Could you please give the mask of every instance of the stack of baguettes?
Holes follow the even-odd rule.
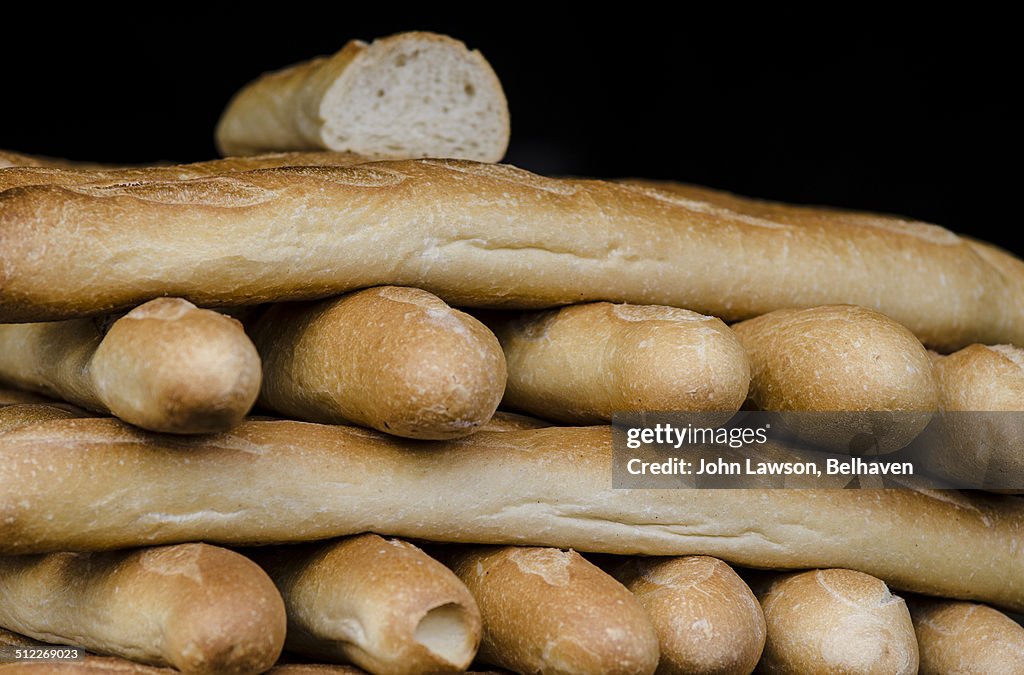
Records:
[[[1024,262],[933,225],[874,215],[781,205],[673,183],[550,179],[498,163],[508,142],[508,112],[500,85],[482,56],[443,36],[414,33],[348,46],[336,55],[263,77],[238,94],[218,126],[218,145],[231,158],[189,165],[115,169],[0,153],[0,236],[0,410],[0,629],[0,653],[72,644],[98,654],[73,663],[0,662],[0,669],[40,672],[343,673],[439,673],[491,666],[523,673],[967,673],[1024,672],[1024,629],[997,609],[1024,611],[1024,501],[1015,495],[916,490],[633,490],[611,488],[611,416],[614,411],[675,410],[731,414],[747,401],[766,411],[1024,410],[1024,334]],[[1021,449],[966,442],[963,457],[939,458],[948,471],[982,451],[993,465],[1020,467]],[[883,429],[880,443],[902,448],[921,428]]]

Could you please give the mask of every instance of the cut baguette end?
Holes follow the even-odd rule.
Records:
[[[399,34],[375,41],[350,63],[325,93],[320,109],[323,125],[320,136],[325,147],[332,150],[347,150],[379,158],[441,157],[497,162],[504,156],[509,140],[509,119],[507,103],[500,82],[486,59],[477,51],[471,51],[461,42],[441,35],[414,32]]]
[[[414,631],[414,639],[440,661],[451,665],[456,669],[466,669],[476,655],[478,631],[474,629],[474,624],[464,607],[455,603],[447,603],[431,609],[419,620]]]

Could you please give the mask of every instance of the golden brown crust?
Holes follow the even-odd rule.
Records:
[[[114,656],[100,656],[86,652],[80,660],[69,662],[39,662],[25,661],[6,663],[0,661],[0,672],[5,674],[28,673],[35,675],[103,675],[109,673],[127,675],[168,675],[181,672],[174,668],[147,665]],[[367,672],[351,665],[298,663],[279,663],[266,672],[270,675],[359,675]],[[47,648],[55,645],[29,638],[0,628],[0,646],[29,647]]]
[[[59,158],[48,157],[39,155],[32,155],[10,151],[0,150],[0,169],[10,168],[33,167],[67,168],[74,169],[94,169],[109,168],[102,164],[87,162],[80,162]]]
[[[317,151],[313,152],[285,152],[239,157],[233,157],[186,164],[130,167],[78,165],[73,163],[61,164],[16,165],[11,168],[0,168],[0,191],[16,187],[39,185],[71,186],[88,184],[105,185],[127,184],[151,181],[170,181],[202,178],[258,169],[291,166],[346,166],[366,162],[367,158],[348,152]]]
[[[759,220],[647,188],[591,181],[546,179],[511,167],[450,160],[411,160],[342,167],[264,169],[184,182],[98,187],[25,186],[0,192],[0,319],[7,321],[53,320],[127,307],[164,294],[185,297],[205,306],[323,297],[367,286],[393,284],[426,288],[453,305],[532,308],[592,300],[671,305],[735,320],[782,308],[844,302],[877,308],[911,329],[930,346],[951,348],[974,342],[1024,342],[1024,303],[1001,274],[954,233],[922,224],[827,222],[803,225]]]
[[[653,673],[658,663],[658,642],[654,629],[640,604],[622,585],[574,552],[547,548],[505,547],[463,549],[454,553],[448,563],[477,599],[484,620],[484,631],[479,657],[482,661],[518,672],[565,674],[605,673],[609,675]]]
[[[464,673],[476,653],[481,633],[481,616],[471,593],[446,567],[407,542],[366,534],[339,541],[310,546],[285,547],[268,551],[253,549],[250,554],[266,570],[283,594],[289,620],[286,649],[320,660],[351,662],[377,675],[401,675],[405,673]]]
[[[734,325],[733,329],[750,354],[753,372],[749,396],[759,409],[785,411],[933,411],[938,410],[938,391],[927,352],[916,338],[907,329],[881,314],[861,307],[841,305],[795,310],[780,310]]]
[[[943,409],[949,411],[1024,411],[1024,349],[1010,345],[990,346],[975,344],[940,359],[935,364],[935,372],[939,382]]]
[[[747,675],[752,672],[760,657],[765,641],[765,620],[758,600],[740,577],[724,562],[704,555],[672,558],[635,558],[615,569],[614,576],[635,594],[652,620],[658,635],[661,653],[657,675],[682,675],[687,674]]]
[[[1024,407],[1024,349],[1010,345],[988,346],[975,344],[934,361],[934,369],[940,390],[946,441],[927,448],[928,469],[953,480],[987,478],[990,489],[1024,492],[1024,457],[1019,448],[1021,438]]]
[[[610,422],[614,412],[672,411],[727,412],[729,416],[739,409],[746,397],[750,374],[748,357],[734,334],[719,319],[672,307],[601,303],[593,303],[493,320],[490,324],[501,342],[509,367],[509,379],[502,405],[538,416],[569,424]]]
[[[237,553],[204,544],[181,545],[98,554],[56,553],[39,556],[0,557],[0,594],[8,600],[0,608],[1,624],[28,636],[60,644],[69,644],[156,665],[171,665],[187,673],[245,673],[266,671],[277,659],[284,643],[285,621],[284,605],[272,582],[257,566]]]
[[[1024,627],[998,611],[986,606],[973,603],[912,597],[908,602],[919,645],[921,658],[920,675],[981,675],[1024,672]]]
[[[6,433],[24,427],[46,421],[90,416],[84,411],[80,411],[71,406],[60,406],[43,403],[12,403],[0,405],[0,434]]]
[[[524,415],[502,411],[497,411],[488,422],[481,427],[480,431],[519,431],[544,428],[553,426],[551,423]]]
[[[807,673],[814,672],[859,673],[875,675],[909,675],[918,673],[918,647],[909,612],[903,600],[891,594],[883,582],[868,575],[844,569],[827,569],[779,576],[758,591],[767,627],[767,642],[758,669],[765,673]]]
[[[260,403],[289,417],[324,423],[354,423],[399,436],[426,439],[456,438],[471,434],[490,419],[502,397],[506,379],[505,358],[493,334],[475,318],[451,308],[431,293],[413,288],[378,287],[315,303],[286,303],[272,306],[251,324],[249,331],[260,353],[265,371]]]
[[[48,323],[0,325],[0,380],[65,400],[95,411],[113,414],[130,423],[150,430],[175,433],[206,433],[224,430],[240,422],[254,403],[260,387],[260,364],[257,352],[238,321],[213,311],[200,309],[181,299],[159,298],[143,304],[112,323],[107,331],[105,320],[85,319]]]
[[[894,587],[1024,609],[1024,562],[1018,548],[1024,536],[1024,499],[942,491],[890,490],[633,490],[611,488],[611,430],[607,427],[484,432],[452,442],[411,442],[356,428],[281,421],[248,421],[228,433],[207,437],[173,437],[142,432],[110,419],[83,419],[45,422],[0,435],[0,546],[5,553],[116,548],[142,544],[201,540],[235,544],[304,541],[367,532],[438,541],[555,546],[595,552],[658,555],[712,555],[737,564],[766,568],[849,567],[883,578]],[[32,471],[43,456],[54,471]]]
[[[939,406],[938,387],[927,351],[909,330],[878,312],[855,306],[839,305],[802,309],[779,310],[732,326],[733,330],[750,355],[751,367],[750,399],[757,408],[770,411],[799,412],[876,412],[895,413],[888,424],[885,416],[822,416],[822,429],[810,429],[817,418],[808,415],[806,435],[836,451],[883,453],[904,447],[924,429]],[[871,448],[857,447],[870,437]]]

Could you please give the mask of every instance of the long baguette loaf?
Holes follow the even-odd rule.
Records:
[[[59,319],[127,307],[161,295],[185,296],[203,307],[321,297],[368,286],[392,284],[425,288],[453,305],[532,308],[592,300],[671,305],[735,321],[781,308],[845,302],[876,308],[909,328],[929,345],[949,349],[973,342],[1024,342],[1024,297],[1012,293],[1016,287],[958,236],[937,227],[882,218],[799,224],[759,219],[650,188],[593,181],[547,179],[511,167],[450,160],[410,160],[343,167],[265,169],[185,182],[87,187],[32,186],[0,192],[0,320],[9,322]]]
[[[185,544],[158,548],[90,554],[59,553],[37,556],[0,556],[0,626],[39,639],[78,646],[151,664],[171,665],[186,673],[260,673],[270,668],[281,652],[285,630],[285,608],[272,582],[256,565],[237,553],[204,544]]]
[[[492,68],[479,51],[469,51],[463,43],[446,36],[421,32],[404,32],[368,44],[354,39],[335,55],[305,62],[265,75],[243,88],[228,105],[216,129],[217,145],[223,154],[241,155],[278,150],[332,149],[352,151],[377,157],[450,157],[495,162],[503,157],[509,141],[509,111],[502,87]]]
[[[762,604],[767,628],[767,639],[758,672],[783,674],[798,673],[846,673],[862,675],[917,675],[919,660],[918,646],[909,611],[903,599],[893,595],[882,581],[862,573],[843,569],[825,569],[778,576],[755,589]]]
[[[249,331],[262,359],[264,376],[260,404],[293,418],[325,423],[353,423],[409,438],[440,439],[470,435],[490,419],[502,398],[506,380],[505,358],[496,337],[476,319],[452,308],[428,292],[412,288],[380,287],[314,303],[284,303],[272,306],[249,325]]]
[[[657,675],[750,675],[762,654],[766,636],[765,619],[758,600],[740,577],[724,562],[704,555],[671,558],[633,559],[613,571],[613,575],[635,594],[651,618],[659,638],[660,656]]]
[[[288,152],[228,158],[185,164],[126,167],[95,167],[53,164],[25,165],[0,168],[0,191],[16,187],[39,185],[73,186],[87,184],[107,185],[126,184],[150,181],[169,181],[195,179],[266,168],[293,166],[349,166],[367,161],[365,157],[353,153],[320,151],[316,152]],[[4,159],[0,153],[0,163]]]
[[[204,433],[227,429],[241,421],[255,401],[260,389],[260,361],[255,348],[238,321],[213,311],[195,308],[190,302],[174,298],[160,298],[143,304],[107,326],[101,320],[85,319],[45,323],[0,325],[0,380],[68,401],[91,410],[109,412],[130,423],[150,430],[177,433]]]
[[[476,653],[481,633],[481,616],[471,593],[447,568],[411,544],[396,539],[386,540],[371,533],[348,539],[319,545],[263,550],[255,549],[247,553],[269,574],[282,593],[288,615],[287,650],[328,661],[351,662],[377,675],[414,675],[420,673],[464,673]]]
[[[482,661],[520,673],[542,673],[554,675],[651,675],[657,666],[659,654],[657,635],[641,604],[620,583],[573,551],[531,547],[479,547],[455,552],[447,562],[476,598],[483,618],[483,632],[479,656]]]
[[[672,307],[593,303],[522,315],[485,319],[500,340],[508,365],[509,379],[502,405],[568,424],[610,422],[614,412],[676,411],[725,412],[724,420],[739,409],[746,397],[750,376],[749,359],[736,337],[721,320]]]
[[[481,432],[457,441],[411,442],[356,428],[281,421],[250,421],[224,434],[206,438],[148,434],[111,419],[52,420],[0,435],[0,549],[6,553],[99,549],[196,540],[244,544],[302,541],[367,532],[439,541],[544,545],[595,552],[659,555],[710,555],[746,566],[773,568],[848,567],[882,578],[894,587],[1024,609],[1024,501],[1013,497],[905,490],[661,490],[612,489],[611,428],[547,428],[525,431]]]
[[[1024,672],[1024,627],[998,611],[986,606],[973,603],[913,597],[907,599],[919,645],[921,661],[920,675],[976,675],[1011,674]]]

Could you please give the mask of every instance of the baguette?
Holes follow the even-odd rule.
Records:
[[[1024,536],[1024,500],[1013,497],[908,490],[645,490],[612,488],[612,433],[609,427],[483,432],[452,442],[411,442],[356,428],[281,421],[251,421],[214,437],[174,437],[146,433],[113,420],[85,418],[38,423],[0,436],[0,553],[100,549],[197,540],[235,544],[262,544],[304,541],[367,532],[437,541],[553,546],[593,552],[656,555],[711,555],[741,565],[765,568],[850,567],[881,578],[897,588],[991,603],[1019,611],[1024,608],[1024,562],[1017,544]]]
[[[464,672],[474,658],[481,635],[481,617],[475,602],[466,587],[444,566],[413,545],[397,540],[386,540],[372,533],[340,541],[312,546],[283,548],[269,551],[254,550],[249,554],[263,567],[281,591],[288,614],[287,650],[318,659],[353,663],[376,675]]]
[[[111,673],[129,675],[172,675],[178,671],[170,668],[146,665],[115,656],[100,656],[85,652],[75,661],[49,661],[27,658],[10,660],[0,659],[0,675],[14,675],[20,673],[31,673],[35,675],[102,675]],[[0,648],[43,649],[55,648],[53,644],[39,641],[0,628]],[[9,650],[6,656],[10,656]]]
[[[262,359],[264,376],[259,403],[288,417],[324,423],[354,423],[403,437],[427,439],[455,438],[473,433],[493,415],[501,399],[506,380],[505,358],[495,336],[475,318],[451,308],[431,293],[412,288],[380,287],[314,303],[288,303],[272,306],[250,325],[249,331]]]
[[[751,373],[750,400],[761,410],[792,412],[858,412],[887,413],[891,414],[803,417],[806,436],[831,449],[862,454],[888,453],[906,446],[924,430],[939,405],[938,388],[927,351],[911,332],[882,314],[857,306],[826,306],[807,309],[780,310],[733,325],[733,330],[750,355]]]
[[[636,595],[652,620],[659,639],[660,658],[657,675],[750,675],[762,654],[766,636],[765,619],[757,599],[739,576],[724,562],[704,555],[662,559],[633,559],[614,570],[613,575]]]
[[[199,309],[187,301],[174,298],[161,298],[145,303],[112,323],[107,330],[104,321],[85,319],[48,323],[0,325],[0,381],[66,400],[87,409],[112,414],[130,423],[154,431],[177,433],[203,433],[224,430],[240,422],[256,400],[260,384],[260,357],[238,322],[214,311]]]
[[[1020,446],[1024,439],[1024,349],[1010,345],[971,345],[955,353],[936,360],[934,367],[940,387],[944,429],[949,434],[948,442],[929,445],[926,455],[929,471],[954,480],[964,476],[972,480],[984,477],[991,488],[1024,493],[1024,455]]]
[[[920,675],[1008,675],[1024,672],[1024,627],[998,611],[986,606],[972,603],[914,597],[907,600],[919,644],[921,662]]]
[[[901,228],[905,226],[916,228],[922,224],[895,216],[864,212],[834,207],[794,205],[773,201],[740,196],[726,191],[684,183],[644,179],[629,179],[624,182],[670,193],[679,198],[705,203],[712,207],[727,210],[746,217],[769,220],[800,226],[816,226],[830,222],[838,227],[856,226]],[[974,252],[1002,273],[1005,281],[1014,287],[1014,296],[1024,295],[1024,262],[1008,252],[992,244],[961,236]],[[941,283],[945,277],[939,277]]]
[[[502,411],[497,411],[487,423],[481,427],[481,431],[521,431],[551,427],[553,425],[545,421],[524,415]]]
[[[257,169],[292,166],[348,166],[367,161],[364,157],[351,153],[337,152],[288,152],[240,157],[234,157],[186,164],[122,167],[98,167],[87,168],[77,165],[26,165],[0,169],[0,191],[16,187],[39,185],[73,186],[86,184],[111,185],[152,181],[172,181],[210,177]]]
[[[19,404],[47,404],[59,403],[54,399],[15,388],[11,388],[0,385],[0,406],[14,405]]]
[[[619,583],[575,552],[548,548],[484,547],[458,551],[447,562],[477,599],[483,619],[483,634],[478,657],[484,662],[522,673],[627,675],[653,673],[658,663],[658,641],[653,627],[639,602]]]
[[[826,569],[778,576],[761,587],[754,585],[762,605],[767,628],[767,639],[758,670],[764,673],[842,673],[872,675],[910,675],[918,673],[918,647],[910,615],[904,600],[892,594],[882,581],[862,573],[843,569]]]
[[[738,410],[746,398],[751,369],[743,347],[722,320],[671,307],[595,303],[489,321],[505,352],[509,376],[503,404],[508,407],[567,424],[610,422],[614,412],[672,411],[725,412],[722,423]]]
[[[110,674],[133,675],[172,675],[181,671],[168,667],[152,666],[113,656],[100,656],[86,652],[78,661],[45,661],[25,659],[8,662],[0,661],[0,672],[4,675],[13,675],[19,673],[31,673],[35,675],[106,675]],[[270,675],[360,675],[367,671],[348,665],[291,663],[279,663],[266,672]],[[48,649],[54,645],[29,638],[0,628],[0,647],[33,648]]]
[[[38,155],[32,155],[10,151],[0,150],[0,169],[8,168],[33,167],[74,168],[100,168],[104,166],[100,164],[80,162],[59,158],[55,158]]]
[[[511,167],[450,160],[411,160],[338,167],[262,169],[185,182],[87,187],[32,186],[0,192],[0,322],[53,320],[126,308],[163,294],[185,297],[202,306],[258,304],[265,301],[324,297],[368,286],[391,284],[424,288],[456,306],[534,308],[594,300],[685,307],[732,322],[782,308],[845,302],[875,308],[903,324],[931,346],[948,350],[974,342],[1024,344],[1024,297],[1013,293],[1015,286],[956,235],[935,226],[882,219],[797,225],[758,219],[649,188],[596,181],[547,179]]]
[[[78,416],[86,416],[86,412],[76,406],[51,398],[20,389],[7,387],[0,384],[0,407],[14,405],[22,405],[26,404],[39,405],[62,408],[74,413]]]
[[[0,434],[45,421],[89,416],[83,410],[79,414],[72,409],[47,404],[29,403],[19,404],[0,405]]]
[[[203,544],[183,545],[95,554],[59,553],[36,556],[0,557],[0,626],[34,638],[81,647],[155,665],[170,665],[186,673],[259,673],[271,668],[282,650],[285,628],[284,606],[270,579],[253,563],[237,553]]]
[[[259,78],[238,92],[224,112],[215,132],[218,147],[224,155],[244,155],[268,151],[324,149],[349,151],[377,157],[450,157],[495,162],[504,156],[510,135],[508,106],[500,82],[488,62],[478,51],[469,51],[463,43],[446,36],[421,32],[404,32],[368,44],[354,39],[332,57],[320,57]]]

